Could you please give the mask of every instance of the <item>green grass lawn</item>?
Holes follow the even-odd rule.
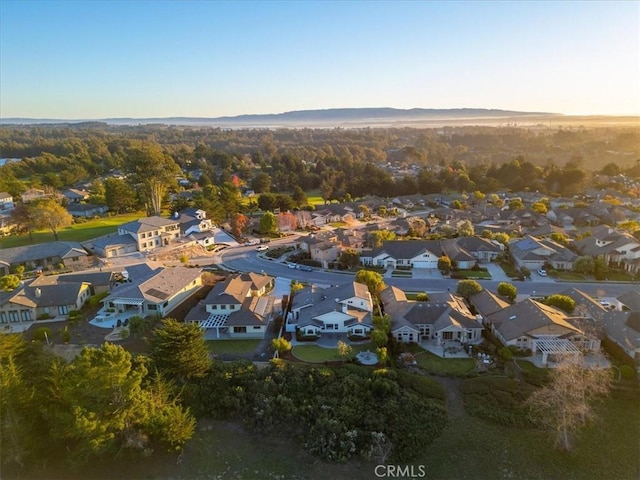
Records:
[[[479,271],[468,269],[464,269],[466,270],[458,270],[456,273],[470,279],[491,279],[491,275],[487,272],[483,271]]]
[[[474,370],[475,366],[475,361],[470,358],[442,358],[427,351],[417,345],[413,345],[408,348],[414,355],[419,367],[426,372],[434,375],[453,376],[465,376]]]
[[[631,281],[635,280],[633,276],[625,272],[615,271],[610,271],[606,276],[608,281]]]
[[[586,279],[584,275],[576,272],[558,271],[553,273],[549,272],[550,275],[560,280],[573,281],[585,281]]]
[[[515,278],[519,276],[519,273],[517,267],[515,267],[512,263],[508,262],[500,262],[502,263],[498,263],[505,273],[505,274],[511,278]]]
[[[632,401],[618,398],[611,398],[600,409],[600,420],[586,427],[580,436],[573,452],[565,453],[553,448],[553,440],[548,433],[536,429],[501,426],[467,415],[452,419],[441,436],[432,444],[426,447],[423,459],[414,463],[425,465],[429,478],[458,480],[495,479],[519,478],[524,479],[548,479],[587,480],[609,479],[628,480],[639,478],[640,470],[637,451],[638,433],[640,426],[638,405]]]
[[[394,277],[405,277],[412,278],[412,271],[408,270],[393,270],[391,274],[393,278]]]
[[[292,352],[295,357],[302,361],[312,363],[322,363],[326,361],[336,361],[341,359],[337,354],[337,349],[333,348],[325,348],[314,345],[300,345],[293,347]],[[354,356],[358,353],[367,350],[374,351],[375,347],[370,343],[359,345],[352,345],[352,356]]]
[[[119,225],[145,217],[144,211],[132,213],[91,219],[85,222],[80,223],[76,223],[60,231],[58,234],[60,241],[72,241],[83,242],[98,237],[116,232]],[[49,231],[39,231],[33,233],[33,240],[30,242],[29,235],[14,235],[0,239],[0,248],[9,248],[26,245],[50,242],[55,240],[53,234]]]
[[[252,340],[247,339],[243,340],[217,340],[207,341],[207,345],[210,351],[211,352],[217,354],[250,354],[254,352],[260,343],[260,339]]]

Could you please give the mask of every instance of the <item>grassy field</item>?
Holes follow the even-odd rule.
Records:
[[[326,361],[336,361],[341,359],[337,354],[337,349],[325,348],[314,345],[300,345],[293,348],[292,352],[295,357],[302,361],[312,363],[322,363]],[[362,351],[368,350],[373,351],[375,349],[371,343],[352,346],[352,356],[353,356]]]
[[[640,429],[640,412],[635,395],[615,393],[598,408],[598,420],[584,428],[576,443],[574,451],[567,453],[555,449],[548,433],[537,429],[496,425],[465,413],[452,417],[442,434],[431,444],[424,447],[422,455],[412,464],[425,470],[424,478],[447,480],[500,480],[515,479],[538,480],[599,480],[603,479],[636,480],[640,477],[640,465],[638,461],[638,433]],[[195,437],[188,444],[178,462],[175,454],[157,455],[132,462],[125,459],[96,464],[81,472],[43,472],[30,478],[41,480],[55,478],[104,480],[114,478],[129,480],[144,478],[150,480],[235,479],[324,480],[328,478],[362,480],[374,479],[376,462],[356,460],[343,464],[326,463],[309,455],[302,446],[286,439],[249,433],[238,423],[232,421],[204,420],[199,423]]]
[[[421,463],[425,465],[429,478],[458,480],[495,479],[519,478],[524,479],[544,479],[589,480],[605,479],[629,480],[639,478],[640,468],[637,449],[640,424],[637,403],[631,400],[613,397],[600,408],[600,421],[585,428],[577,442],[576,449],[571,453],[565,453],[553,448],[553,442],[548,433],[534,429],[499,426],[467,415],[453,419],[439,438],[425,449],[424,459]]]
[[[487,272],[483,271],[479,271],[468,269],[462,269],[455,272],[458,274],[470,279],[491,279],[491,275]]]
[[[58,235],[60,241],[72,241],[83,242],[98,237],[116,232],[118,226],[131,221],[136,220],[145,216],[144,212],[132,213],[93,219],[80,223],[76,223],[60,231]],[[29,240],[29,235],[14,235],[0,239],[0,248],[8,248],[54,241],[54,235],[49,231],[39,231],[33,233],[33,240]]]
[[[475,369],[475,360],[468,358],[442,358],[423,349],[419,345],[415,345],[408,349],[414,354],[419,367],[429,374],[447,376],[465,376]]]
[[[250,340],[246,340],[219,340],[207,341],[207,345],[210,351],[211,352],[217,354],[250,354],[254,352],[260,343],[260,339]]]

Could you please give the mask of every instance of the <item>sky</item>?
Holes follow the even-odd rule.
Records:
[[[364,107],[427,108],[488,108],[583,115],[640,114],[640,1],[439,2],[435,1],[178,1],[70,1],[0,0],[0,118],[96,119],[118,117],[216,117],[316,109]]]

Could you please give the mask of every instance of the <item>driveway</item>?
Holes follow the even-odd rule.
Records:
[[[480,265],[486,268],[491,276],[493,281],[504,282],[512,282],[512,279],[508,276],[506,274],[502,268],[498,264],[490,262],[491,263],[484,263]]]

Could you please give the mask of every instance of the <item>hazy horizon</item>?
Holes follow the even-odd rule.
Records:
[[[477,108],[579,115],[640,115],[640,2],[311,2],[124,1],[4,1],[0,2],[0,118],[92,120],[110,118],[224,117],[339,108]]]

